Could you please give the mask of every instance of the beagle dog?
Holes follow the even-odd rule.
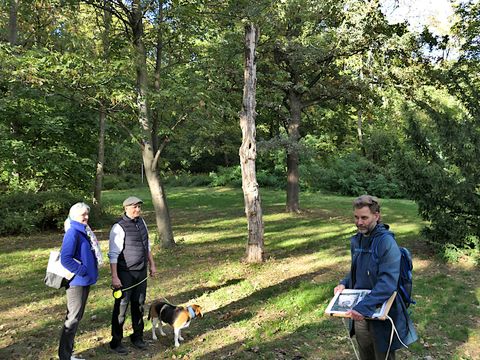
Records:
[[[199,316],[203,317],[201,306],[195,304],[185,307],[173,305],[163,300],[156,300],[151,304],[147,320],[152,320],[152,336],[153,340],[157,340],[156,332],[155,331],[158,323],[159,325],[160,335],[165,336],[162,326],[162,323],[167,323],[173,326],[175,347],[179,347],[179,342],[184,340],[181,335],[181,330],[189,326],[192,319]]]

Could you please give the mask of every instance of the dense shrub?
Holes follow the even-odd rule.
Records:
[[[404,197],[404,193],[400,182],[397,178],[393,169],[389,168],[379,167],[358,154],[351,154],[346,156],[340,157],[323,164],[312,161],[300,164],[300,180],[302,189],[315,190],[324,190],[350,196],[356,196],[361,194],[368,193],[381,197],[396,198]],[[219,167],[216,172],[212,172],[208,175],[200,174],[181,173],[164,177],[165,184],[172,186],[223,186],[242,187],[241,169],[239,165],[234,167]],[[259,186],[281,189],[285,189],[286,176],[279,166],[272,169],[257,169],[256,175]]]
[[[41,230],[61,228],[71,206],[76,202],[84,200],[79,196],[77,196],[67,191],[48,191],[50,192],[30,193],[13,193],[0,196],[0,202],[3,204],[9,204],[4,209],[0,222],[0,235],[24,234]]]
[[[211,182],[211,179],[208,174],[193,174],[186,172],[180,172],[174,173],[166,174],[162,179],[165,185],[182,187],[195,186],[209,186]]]
[[[123,190],[142,186],[142,179],[140,174],[133,174],[128,173],[124,174],[105,174],[103,181],[103,190]],[[146,184],[146,179],[144,179],[144,184]]]
[[[219,167],[217,172],[211,172],[209,175],[211,179],[210,186],[225,186],[240,187],[242,186],[242,182],[241,169],[239,165],[234,167]]]
[[[407,128],[407,144],[397,156],[399,174],[408,185],[408,195],[418,203],[420,214],[429,224],[424,230],[424,236],[450,259],[455,248],[478,253],[480,234],[480,198],[479,194],[480,180],[480,126],[478,120],[467,115],[457,106],[440,103],[431,106],[423,104],[424,110],[414,109],[406,110]]]
[[[277,171],[270,172],[266,170],[261,170],[256,173],[257,178],[257,181],[260,187],[267,187],[281,189],[285,187],[286,179],[286,175],[282,174],[281,174]]]
[[[300,166],[301,176],[300,177],[302,188],[317,190],[325,190],[349,196],[356,196],[367,193],[380,197],[395,198],[399,198],[404,196],[401,183],[395,175],[393,169],[378,166],[357,153],[353,153],[348,155],[339,157],[323,164],[319,164],[312,162]]]

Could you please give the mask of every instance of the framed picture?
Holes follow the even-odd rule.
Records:
[[[325,311],[326,314],[339,317],[350,317],[347,312],[357,305],[365,296],[369,294],[371,290],[363,289],[345,289],[341,292],[337,292],[331,300]],[[387,316],[396,295],[395,291],[390,298],[382,304],[378,306],[376,311],[371,318],[374,319],[385,320]]]

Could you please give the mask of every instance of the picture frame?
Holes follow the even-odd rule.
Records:
[[[371,290],[365,289],[345,289],[342,291],[336,293],[329,303],[325,311],[325,314],[338,317],[351,317],[347,312],[355,307],[366,296],[371,292]],[[369,319],[385,320],[396,296],[397,292],[395,291],[387,301],[377,307],[377,309],[373,315]]]

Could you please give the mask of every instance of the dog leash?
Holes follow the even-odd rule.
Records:
[[[120,288],[117,289],[112,286],[111,287],[113,291],[113,293],[112,294],[115,299],[119,299],[122,298],[123,294],[123,292],[131,289],[139,285],[144,282],[148,279],[148,276],[136,284],[133,285],[124,289]]]

